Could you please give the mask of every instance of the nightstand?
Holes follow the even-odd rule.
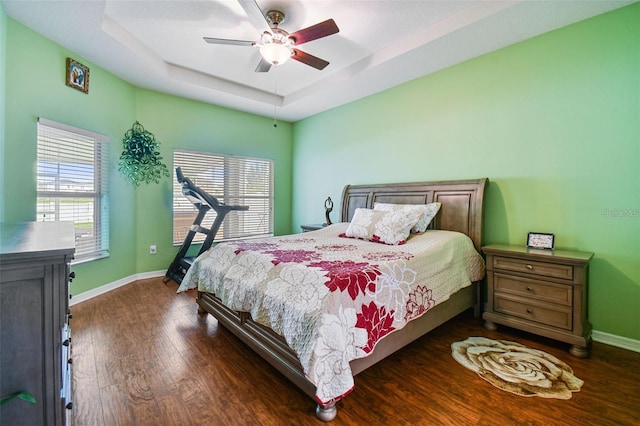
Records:
[[[305,225],[301,225],[302,230],[303,232],[307,232],[316,230],[321,229],[327,225],[325,224],[307,224]]]
[[[583,358],[588,356],[588,345],[591,338],[591,325],[587,320],[588,265],[594,253],[562,250],[551,251],[507,245],[495,245],[483,246],[483,251],[486,255],[487,281],[487,306],[483,315],[485,329],[495,330],[497,323],[572,344],[569,352],[574,356]]]

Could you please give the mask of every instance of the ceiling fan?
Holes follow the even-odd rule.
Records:
[[[270,10],[264,15],[255,0],[238,0],[248,16],[253,26],[262,33],[259,41],[252,41],[202,37],[207,43],[216,44],[244,46],[255,46],[260,48],[260,52],[262,57],[255,70],[257,72],[267,72],[274,65],[282,65],[290,58],[320,70],[325,69],[329,62],[298,49],[295,46],[337,33],[339,30],[334,20],[330,19],[300,30],[290,34],[278,26],[285,18],[284,13],[278,10]]]

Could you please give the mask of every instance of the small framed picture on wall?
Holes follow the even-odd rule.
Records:
[[[549,233],[529,232],[527,236],[527,241],[526,248],[532,248],[541,249],[554,250],[555,234]]]
[[[66,65],[66,85],[70,87],[74,88],[88,94],[89,86],[89,76],[90,72],[89,68],[74,60],[70,58],[67,58]]]

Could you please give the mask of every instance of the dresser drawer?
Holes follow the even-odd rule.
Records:
[[[555,303],[571,307],[573,299],[573,286],[546,282],[528,278],[498,273],[494,273],[493,286],[494,293],[507,293],[522,297]]]
[[[533,274],[549,277],[573,280],[574,275],[573,266],[565,264],[560,264],[547,262],[531,261],[500,256],[493,256],[493,263],[492,267],[495,269]]]
[[[570,330],[572,329],[572,309],[567,307],[559,306],[553,306],[535,303],[534,301],[516,297],[507,294],[497,293],[494,296],[494,311],[507,315],[518,317],[555,327]]]

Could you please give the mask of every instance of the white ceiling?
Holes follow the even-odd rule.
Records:
[[[296,47],[328,61],[330,65],[321,71],[292,60],[265,73],[253,72],[260,59],[258,49],[251,47],[206,44],[202,36],[257,41],[260,36],[237,0],[42,0],[0,0],[6,15],[136,86],[272,117],[277,104],[277,118],[294,121],[375,93],[500,48],[626,5],[636,0],[529,0],[517,1],[459,0],[311,0],[257,0],[258,6],[265,12],[276,8],[287,15],[280,27],[291,33],[333,17],[341,31],[337,33]]]

